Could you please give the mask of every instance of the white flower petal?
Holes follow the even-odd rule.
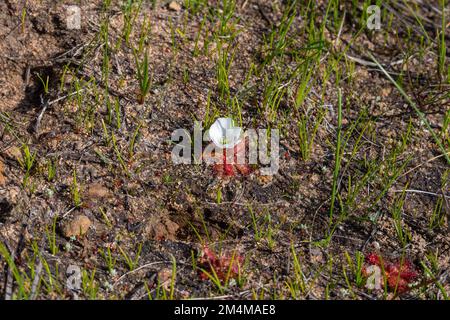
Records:
[[[215,145],[221,148],[232,148],[240,142],[242,133],[242,128],[234,126],[234,121],[230,118],[218,118],[211,126],[209,130],[209,135],[211,139]]]

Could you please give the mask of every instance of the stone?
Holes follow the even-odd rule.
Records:
[[[17,161],[21,159],[22,157],[22,153],[20,148],[15,146],[12,146],[5,151],[5,155],[10,158]]]
[[[86,192],[87,197],[90,199],[98,199],[107,198],[111,196],[111,193],[109,189],[100,184],[96,183],[94,183],[89,186]]]
[[[79,215],[64,224],[62,229],[64,237],[70,238],[76,236],[81,236],[85,234],[89,229],[92,223],[88,217],[84,215]]]
[[[18,204],[17,203],[19,199],[20,190],[19,187],[15,186],[11,186],[13,187],[8,187],[7,197],[10,202],[14,204]]]
[[[175,11],[180,11],[181,9],[181,5],[176,2],[177,1],[172,1],[171,3],[170,1],[169,8],[170,10]]]
[[[149,220],[146,224],[144,231],[144,235],[153,240],[159,240],[157,241],[166,240],[172,240],[172,241],[176,240],[176,235],[178,228],[179,230],[179,225],[169,219],[170,218],[164,217],[156,218],[156,217]]]
[[[171,273],[173,272],[172,269],[168,268],[162,268],[158,273],[158,284],[162,286],[166,291],[169,291],[171,286],[172,278],[173,274]]]

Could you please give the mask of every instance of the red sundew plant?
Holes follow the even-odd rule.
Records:
[[[252,170],[249,165],[243,164],[237,164],[237,156],[239,152],[245,151],[245,141],[242,141],[233,148],[233,160],[231,163],[227,162],[226,150],[224,148],[223,152],[222,159],[221,163],[213,165],[213,169],[216,175],[223,176],[234,176],[237,174],[246,175],[250,174]]]
[[[200,271],[199,274],[200,279],[205,280],[213,278],[220,281],[223,284],[225,284],[231,279],[239,277],[241,272],[241,268],[243,264],[244,258],[237,254],[224,254],[218,255],[206,245],[202,248],[202,256],[200,257],[198,266]]]
[[[387,281],[387,285],[390,290],[398,292],[399,294],[404,293],[410,290],[410,286],[413,282],[417,280],[419,276],[418,272],[411,261],[405,259],[401,259],[394,262],[386,261],[383,257],[378,254],[374,253],[370,253],[364,258],[368,266],[378,266],[382,270],[384,270],[385,277]],[[363,270],[365,276],[369,276],[365,266]],[[384,281],[381,278],[380,281]]]

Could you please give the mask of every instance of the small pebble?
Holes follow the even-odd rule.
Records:
[[[170,10],[175,11],[180,11],[181,9],[180,3],[179,5],[176,1],[172,1],[171,3],[170,1],[169,8]]]
[[[80,215],[65,223],[62,229],[64,236],[68,238],[71,238],[75,236],[81,236],[85,234],[89,229],[92,223],[88,217],[84,215]]]

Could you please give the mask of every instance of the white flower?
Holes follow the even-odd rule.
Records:
[[[221,148],[232,148],[240,142],[242,134],[242,128],[234,126],[234,121],[230,118],[218,118],[211,126],[209,130],[209,135],[211,139],[215,145]]]

